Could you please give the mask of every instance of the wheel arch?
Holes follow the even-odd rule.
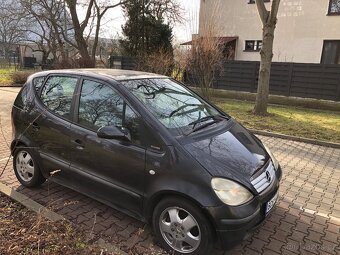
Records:
[[[149,201],[146,205],[145,208],[145,212],[146,222],[151,223],[154,210],[158,203],[163,199],[171,197],[178,198],[189,201],[199,208],[210,224],[211,224],[215,238],[217,235],[216,230],[216,226],[213,219],[206,209],[196,200],[187,194],[172,190],[167,190],[165,191],[160,191],[152,196]]]
[[[12,157],[14,154],[14,150],[15,152],[16,147],[25,147],[29,145],[24,142],[24,141],[16,139],[17,140],[14,140],[11,142],[10,149]]]

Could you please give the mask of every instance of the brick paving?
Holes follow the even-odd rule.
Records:
[[[265,222],[246,240],[230,251],[223,252],[215,251],[213,254],[340,254],[340,149],[336,149],[282,139],[260,136],[277,157],[283,169],[283,176],[280,189],[280,195],[277,206]],[[16,180],[11,161],[0,181],[60,214],[94,236],[102,238],[107,241],[112,242],[122,250],[134,254],[150,254],[152,249],[159,253],[163,252],[157,245],[152,234],[150,227],[124,214],[76,192],[47,181],[41,188],[29,189],[21,186]],[[0,109],[2,130],[0,134],[0,170],[7,163],[4,159],[9,156],[9,150],[6,144],[10,142],[11,134],[9,116],[11,105],[16,93],[0,91]]]

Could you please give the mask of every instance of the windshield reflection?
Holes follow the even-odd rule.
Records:
[[[220,113],[216,110],[183,86],[169,79],[142,79],[140,80],[131,80],[122,82],[147,108],[166,128],[179,130],[182,134],[191,129],[192,129],[191,124],[200,119],[210,116],[220,115]]]

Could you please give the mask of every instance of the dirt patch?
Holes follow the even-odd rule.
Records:
[[[89,236],[66,221],[52,222],[29,210],[1,193],[0,194],[0,254],[47,254],[51,255],[58,254],[113,254],[105,251],[95,244],[93,239],[89,241]]]

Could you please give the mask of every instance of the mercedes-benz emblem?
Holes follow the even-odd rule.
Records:
[[[271,180],[271,176],[269,172],[270,171],[266,171],[266,176],[267,182],[269,182],[270,184]]]

